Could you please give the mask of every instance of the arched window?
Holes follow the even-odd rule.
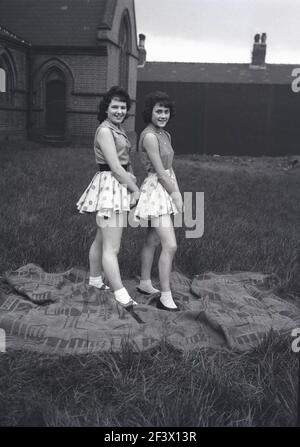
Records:
[[[128,12],[126,12],[123,16],[121,23],[119,37],[120,54],[119,69],[119,82],[120,86],[127,90],[128,88],[128,83],[129,61],[129,56],[131,49],[131,30]]]
[[[14,89],[16,84],[16,78],[15,71],[14,62],[9,54],[5,51],[0,52],[0,102],[8,104],[13,104],[14,93]]]
[[[6,93],[7,88],[6,87],[6,71],[2,68],[0,68],[0,93]]]

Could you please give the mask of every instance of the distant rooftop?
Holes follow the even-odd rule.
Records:
[[[300,63],[292,65],[286,64],[266,64],[265,68],[252,68],[250,64],[240,63],[193,63],[171,62],[147,62],[144,68],[139,68],[138,73],[138,81],[147,82],[152,82],[156,81],[160,82],[205,83],[212,83],[265,84],[291,84],[293,79],[292,72],[294,68],[300,67]]]

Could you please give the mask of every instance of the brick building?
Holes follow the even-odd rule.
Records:
[[[291,87],[294,79],[293,72],[297,65],[266,64],[266,34],[255,36],[250,64],[228,63],[187,63],[165,62],[148,62],[138,70],[136,131],[140,132],[144,126],[142,115],[145,95],[152,91],[159,90],[167,91],[176,102],[176,115],[169,125],[173,138],[174,148],[177,153],[199,153],[229,155],[291,155],[300,154],[300,128],[299,124],[300,108],[300,93],[295,93]]]
[[[136,33],[134,0],[0,0],[0,91],[6,89],[0,95],[0,139],[13,139],[19,137],[26,137],[42,141],[70,141],[82,138],[91,138],[97,124],[96,115],[99,101],[104,92],[113,85],[121,85],[127,89],[133,101],[136,95],[137,67],[139,56]],[[134,131],[135,100],[130,116],[126,123],[127,131]]]

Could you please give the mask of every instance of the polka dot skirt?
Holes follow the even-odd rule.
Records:
[[[111,171],[107,171],[105,172],[97,172],[91,182],[82,195],[77,203],[77,208],[80,213],[92,213],[96,212],[99,217],[111,217],[114,212],[130,211],[130,194],[125,186],[119,183],[113,175]]]
[[[146,219],[153,217],[158,217],[165,214],[177,214],[178,211],[171,197],[159,181],[156,173],[150,173],[146,178],[143,183],[141,187],[141,194],[134,214],[135,220]],[[175,175],[173,170],[166,170],[167,174],[175,181]]]

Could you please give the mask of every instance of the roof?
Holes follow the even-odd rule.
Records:
[[[170,62],[147,62],[144,68],[139,68],[138,73],[138,82],[163,82],[202,83],[210,83],[267,84],[291,84],[293,79],[292,74],[293,69],[298,65],[272,64],[266,64],[266,69],[256,68],[251,68],[249,64],[229,63],[192,63]]]
[[[115,8],[117,0],[0,0],[0,15],[2,25],[30,42],[34,45],[45,46],[96,46],[97,28],[111,29],[113,21]]]
[[[0,24],[0,37],[2,36],[9,39],[22,44],[26,45],[30,45],[30,43],[26,41],[22,38],[11,32],[4,27]]]

